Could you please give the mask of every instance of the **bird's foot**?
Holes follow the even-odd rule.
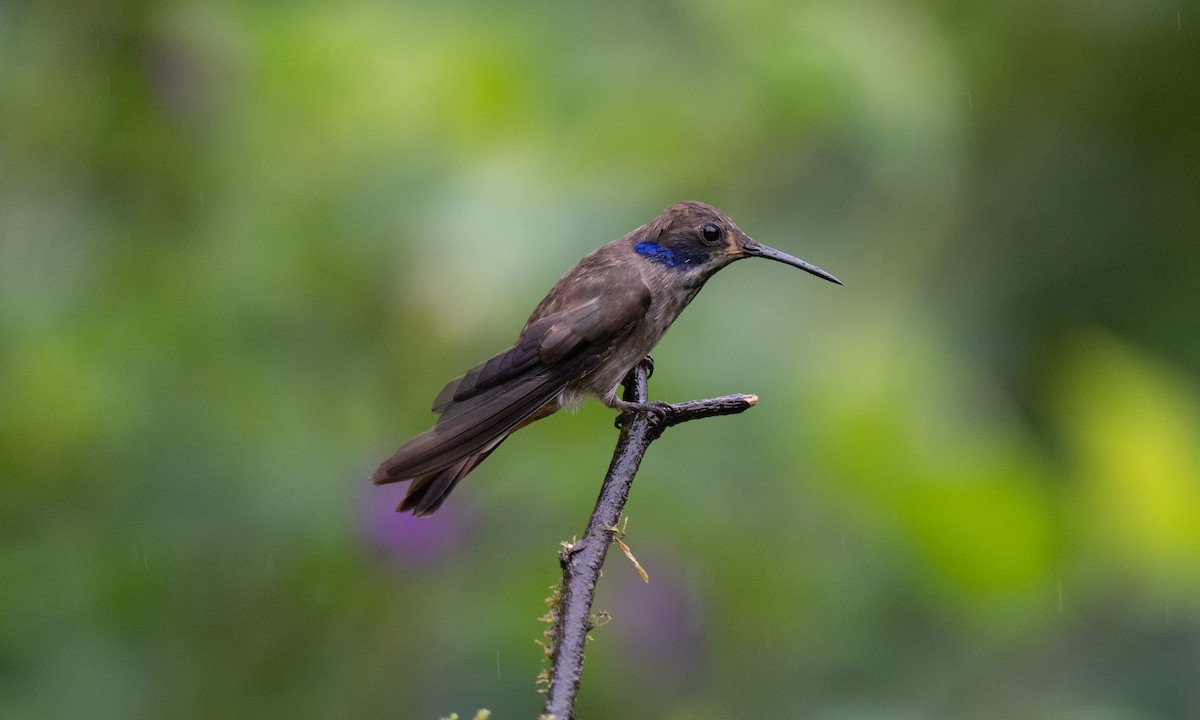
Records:
[[[675,412],[675,407],[669,403],[662,401],[651,401],[643,403],[621,401],[616,407],[621,411],[613,424],[619,429],[635,415],[643,415],[655,426],[662,427],[670,416]]]
[[[653,357],[651,355],[647,354],[641,362],[646,371],[647,379],[651,378],[653,374],[655,365]]]

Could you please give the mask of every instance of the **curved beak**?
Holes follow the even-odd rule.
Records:
[[[751,240],[743,244],[742,249],[747,257],[761,257],[784,263],[803,270],[816,276],[839,285],[844,284],[834,276],[818,267],[780,251],[774,249]]]

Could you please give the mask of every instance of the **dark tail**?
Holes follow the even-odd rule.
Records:
[[[403,512],[412,511],[415,516],[425,516],[435,512],[458,482],[484,460],[511,434],[525,425],[557,411],[557,402],[551,401],[527,410],[528,400],[523,406],[519,402],[515,408],[505,405],[504,412],[492,414],[480,412],[452,416],[443,414],[443,421],[410,440],[372,474],[371,481],[378,485],[408,480],[412,483],[397,510]]]
[[[409,480],[412,484],[398,509],[420,516],[434,513],[452,489],[514,431],[559,409],[557,398],[573,379],[586,375],[604,356],[602,346],[576,351],[565,359],[560,354],[578,347],[584,341],[565,322],[571,318],[565,311],[538,320],[524,330],[518,344],[449,383],[435,399],[433,410],[441,415],[434,426],[412,438],[370,476],[373,483],[380,484]],[[548,366],[542,357],[544,343],[553,340],[557,361]],[[586,309],[594,314],[599,301],[587,304]]]
[[[456,463],[442,470],[428,473],[411,478],[411,483],[403,500],[397,508],[398,513],[412,511],[414,516],[428,516],[437,510],[460,480],[468,474],[507,438],[507,434],[486,450],[469,455]],[[380,483],[373,475],[372,480]],[[377,474],[385,468],[381,467]]]

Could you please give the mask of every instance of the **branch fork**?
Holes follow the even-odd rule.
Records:
[[[553,624],[546,632],[550,670],[543,719],[571,720],[579,687],[588,633],[594,626],[591,610],[596,585],[609,545],[623,533],[617,527],[635,475],[649,445],[669,427],[691,420],[743,412],[758,403],[756,395],[729,395],[723,397],[672,404],[655,403],[655,411],[631,413],[624,418],[614,454],[586,530],[578,541],[565,546],[559,556],[563,574],[563,584],[553,597],[547,617]],[[623,400],[646,405],[648,372],[653,368],[651,363],[640,363],[625,378]],[[622,542],[623,552],[629,553]]]

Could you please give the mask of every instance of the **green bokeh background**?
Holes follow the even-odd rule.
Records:
[[[596,604],[614,619],[594,632],[578,710],[580,718],[1198,718],[1200,708],[1200,10],[1185,2],[900,2],[444,3],[1,2],[0,12],[0,713],[4,718],[434,717],[488,706],[497,719],[537,715],[542,601],[558,577],[556,545],[582,530],[613,445],[612,413],[595,403],[522,431],[460,487],[442,512],[422,520],[390,513],[403,490],[366,486],[372,467],[431,421],[427,405],[446,380],[508,345],[541,294],[578,258],[683,198],[721,206],[754,238],[823,266],[847,282],[841,289],[772,263],[742,262],[714,279],[657,349],[651,396],[672,400],[754,391],[762,401],[751,413],[680,426],[654,445],[632,492],[627,541],[652,578],[646,586],[620,554],[611,555]]]

